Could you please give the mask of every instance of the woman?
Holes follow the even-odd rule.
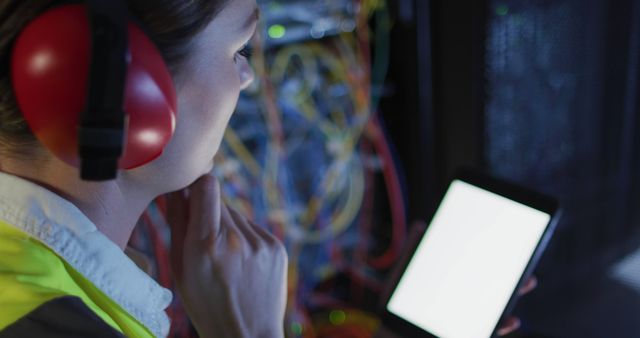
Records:
[[[2,56],[0,126],[0,200],[0,286],[0,330],[6,335],[44,337],[43,332],[57,331],[58,336],[166,336],[170,325],[164,311],[172,296],[134,266],[123,252],[140,214],[156,196],[191,185],[187,192],[172,194],[169,212],[173,231],[172,261],[182,299],[200,335],[204,337],[277,337],[283,335],[287,258],[283,247],[275,238],[220,203],[218,183],[208,175],[228,121],[235,107],[239,92],[252,81],[253,76],[243,49],[256,30],[257,8],[254,0],[200,0],[128,1],[132,11],[148,29],[172,72],[179,102],[175,133],[161,156],[147,165],[131,170],[121,171],[116,180],[97,183],[80,180],[77,170],[58,159],[36,141],[29,131],[12,95],[8,61],[12,42],[26,24],[46,9],[59,5],[63,1],[2,1],[0,8],[0,52]],[[24,232],[30,222],[44,223],[46,229],[66,234],[60,238],[28,235]],[[25,319],[32,313],[41,328]],[[21,260],[29,260],[29,264],[17,264]],[[37,315],[44,312],[55,315]]]
[[[171,294],[142,272],[123,252],[140,215],[155,197],[168,192],[168,217],[172,230],[171,264],[178,290],[190,317],[201,337],[282,337],[286,295],[286,252],[277,239],[221,203],[219,184],[209,173],[229,119],[235,107],[240,91],[251,83],[253,75],[246,58],[246,45],[255,32],[258,12],[255,0],[127,0],[130,9],[160,50],[170,70],[177,93],[178,110],[175,133],[160,157],[138,168],[120,171],[115,181],[87,182],[79,178],[78,169],[57,158],[32,135],[16,103],[12,89],[9,61],[13,42],[26,24],[48,9],[69,2],[52,0],[5,0],[0,5],[0,272],[0,337],[34,336],[99,337],[138,337],[167,336],[170,324],[164,310],[171,302]]]

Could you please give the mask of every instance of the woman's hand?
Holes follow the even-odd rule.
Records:
[[[521,322],[517,317],[511,317],[507,319],[502,323],[502,327],[497,332],[499,336],[504,336],[515,331],[519,329]],[[531,277],[518,292],[519,296],[525,295],[535,289],[537,285],[537,280],[535,277]]]
[[[219,183],[212,175],[204,175],[188,188],[168,195],[167,212],[172,231],[171,264],[180,295],[191,319],[201,337],[284,337],[284,316],[286,301],[287,254],[279,240],[222,203]]]

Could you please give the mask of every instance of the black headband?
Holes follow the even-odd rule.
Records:
[[[129,12],[126,3],[122,0],[86,0],[91,36],[91,58],[88,82],[86,108],[81,112],[78,134],[80,165],[80,174],[82,179],[95,181],[112,179],[116,177],[118,168],[118,161],[123,151],[125,123],[124,96],[127,69]]]

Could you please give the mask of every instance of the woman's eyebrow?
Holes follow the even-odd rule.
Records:
[[[241,29],[243,32],[252,26],[254,22],[258,21],[260,16],[260,9],[257,7],[255,7],[252,13],[245,21]]]

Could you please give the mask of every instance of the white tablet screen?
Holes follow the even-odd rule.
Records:
[[[456,179],[452,184],[400,281],[387,306],[389,311],[440,338],[477,338],[490,337],[550,220],[550,214],[532,208]]]

